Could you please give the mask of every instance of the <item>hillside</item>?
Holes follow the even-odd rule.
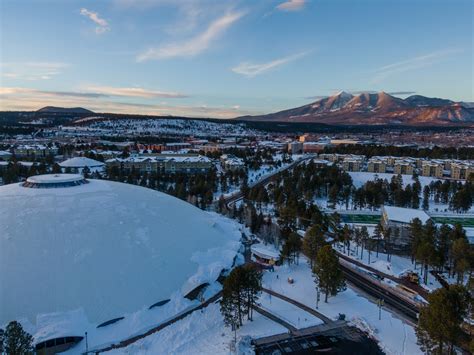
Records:
[[[353,95],[345,92],[341,92],[335,95],[324,98],[300,107],[269,114],[257,116],[244,116],[237,119],[249,121],[264,121],[314,123],[321,123],[335,125],[411,125],[416,126],[420,125],[431,126],[458,125],[474,125],[474,109],[464,104],[438,98],[430,98],[419,95],[414,95],[404,99],[395,97],[384,92],[376,93],[364,93]]]

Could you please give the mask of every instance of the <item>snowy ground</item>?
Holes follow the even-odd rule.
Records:
[[[376,178],[381,179],[386,179],[389,183],[393,177],[397,174],[385,173],[358,172],[348,172],[352,179],[355,187],[358,188],[362,187],[367,181],[375,180]],[[423,188],[431,183],[431,182],[439,180],[439,179],[431,177],[419,176],[419,181]],[[414,182],[412,175],[402,175],[404,187],[410,184],[413,184]]]
[[[319,311],[331,318],[336,319],[339,313],[345,313],[347,319],[356,326],[369,332],[374,338],[378,340],[383,350],[388,354],[404,354],[408,355],[423,354],[416,343],[416,335],[413,327],[401,320],[398,316],[382,309],[382,318],[378,320],[378,306],[370,301],[351,288],[347,289],[336,296],[329,298],[328,303],[324,303],[323,298],[319,303]],[[316,292],[314,280],[309,266],[302,258],[300,264],[296,265],[276,267],[275,272],[268,272],[264,274],[264,286],[274,290],[309,306],[314,308],[316,303]],[[286,281],[288,277],[292,277],[295,281],[292,285]]]
[[[312,326],[323,324],[323,321],[309,313],[292,304],[278,298],[270,295],[266,293],[262,293],[261,297],[259,298],[259,302],[262,308],[277,316],[293,326],[298,329],[305,328]]]
[[[192,355],[205,354],[222,355],[230,353],[230,345],[234,339],[234,335],[230,328],[225,326],[222,317],[219,304],[212,304],[201,312],[197,312],[155,334],[144,339],[126,348],[109,352],[111,355],[126,354],[181,354]],[[276,334],[285,333],[287,329],[259,314],[255,312],[253,321],[245,321],[244,325],[238,330],[237,335],[238,340],[245,336],[249,335],[253,337],[262,337]],[[249,348],[247,353],[252,354]]]

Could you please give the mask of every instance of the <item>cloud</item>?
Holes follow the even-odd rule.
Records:
[[[110,28],[108,23],[105,19],[101,18],[97,12],[90,11],[85,8],[81,8],[80,13],[82,15],[87,17],[97,25],[95,29],[95,33],[98,34],[102,34],[108,31],[110,31]]]
[[[281,58],[273,60],[269,62],[257,64],[249,62],[243,62],[235,67],[231,68],[233,72],[249,77],[254,77],[275,68],[300,58],[307,54],[309,52],[303,52]]]
[[[180,93],[151,90],[140,88],[130,88],[101,86],[93,87],[85,88],[85,91],[50,91],[26,88],[8,87],[0,87],[0,95],[17,94],[38,94],[51,97],[70,97],[91,98],[114,97],[124,97],[148,99],[165,98],[185,98],[189,96]]]
[[[375,75],[371,81],[372,84],[380,82],[391,76],[408,71],[419,69],[426,67],[441,61],[454,54],[462,52],[462,49],[445,49],[412,58],[387,65],[381,67],[375,70]]]
[[[305,0],[288,0],[276,6],[277,9],[281,11],[298,11],[303,9],[305,4]]]
[[[63,69],[69,67],[69,64],[57,62],[11,62],[7,63],[1,63],[2,71],[2,76],[8,79],[23,80],[33,81],[40,80],[47,80],[53,77],[62,73]]]
[[[78,107],[84,107],[92,110],[96,112],[110,112],[136,114],[159,115],[168,115],[194,117],[231,118],[244,115],[259,114],[262,112],[243,110],[238,107],[200,105],[168,105],[164,102],[159,104],[152,102],[133,102],[133,100],[121,101],[104,98],[104,94],[100,93],[45,91],[27,88],[20,88],[0,87],[0,111],[15,110],[36,110],[45,106]]]
[[[141,62],[149,60],[153,60],[177,57],[188,57],[197,55],[209,48],[211,44],[223,34],[222,33],[245,14],[242,12],[235,12],[233,13],[229,13],[212,22],[205,31],[186,41],[181,43],[170,43],[158,48],[151,48],[137,56],[137,61]]]
[[[93,91],[104,95],[111,96],[136,97],[152,99],[155,98],[184,98],[188,97],[187,95],[175,92],[158,91],[154,90],[149,90],[137,87],[117,87],[101,86],[93,87],[95,86],[86,88],[89,91]]]

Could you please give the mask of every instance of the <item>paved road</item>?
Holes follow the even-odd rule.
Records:
[[[179,314],[173,318],[170,319],[143,333],[124,340],[118,343],[107,346],[107,347],[89,350],[88,354],[98,354],[109,351],[114,349],[123,348],[128,346],[144,338],[165,328],[183,319],[195,311],[200,310],[206,307],[210,304],[216,302],[221,296],[223,292],[220,291],[199,305],[192,308]]]
[[[298,307],[303,310],[313,315],[322,320],[322,321],[327,324],[331,324],[335,322],[321,313],[299,302],[284,295],[278,293],[272,290],[266,288],[262,288],[262,291],[279,298]]]

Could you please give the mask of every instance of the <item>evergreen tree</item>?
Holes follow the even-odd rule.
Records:
[[[312,269],[318,253],[319,249],[326,244],[324,233],[321,226],[317,225],[314,225],[307,230],[303,239],[303,243],[302,248],[303,252],[308,258],[310,262],[311,269]]]
[[[33,354],[33,337],[29,334],[23,330],[21,324],[15,321],[11,321],[7,326],[4,333],[4,351],[9,355],[22,355]]]
[[[331,246],[327,245],[320,249],[317,255],[315,266],[313,271],[317,279],[319,288],[325,293],[325,301],[327,304],[328,296],[331,295],[335,295],[345,287],[345,283],[343,275],[339,265],[338,258]]]
[[[462,334],[461,324],[467,313],[467,308],[470,301],[470,295],[463,286],[452,285],[448,288],[441,287],[428,295],[428,304],[421,309],[418,324],[416,331],[421,349],[430,354],[454,354],[454,346],[459,340]]]

